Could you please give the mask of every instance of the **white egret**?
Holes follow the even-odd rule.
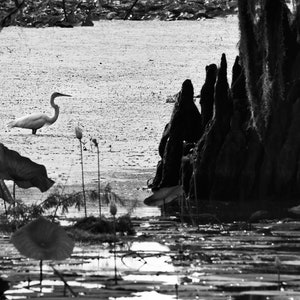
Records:
[[[50,102],[51,107],[53,107],[55,112],[54,116],[50,117],[43,113],[36,113],[22,117],[8,123],[7,126],[11,128],[14,127],[18,127],[22,128],[31,129],[32,130],[32,134],[36,134],[37,129],[39,129],[46,125],[50,125],[54,123],[57,119],[59,115],[59,107],[58,105],[54,103],[55,98],[63,96],[68,97],[72,97],[69,95],[56,92],[51,95]]]

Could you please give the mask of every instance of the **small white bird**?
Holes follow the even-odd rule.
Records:
[[[57,119],[59,115],[59,106],[54,103],[54,99],[57,97],[65,96],[66,97],[72,97],[69,95],[56,92],[51,95],[50,102],[51,107],[53,107],[55,112],[54,116],[50,117],[43,113],[36,113],[26,116],[17,119],[8,123],[7,126],[11,128],[16,127],[30,129],[32,130],[32,134],[36,134],[36,131],[46,125],[50,125],[54,123]]]

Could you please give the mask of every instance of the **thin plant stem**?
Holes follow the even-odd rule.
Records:
[[[99,199],[98,197],[99,205],[99,216],[101,219],[101,204],[100,189],[100,154],[99,147],[97,144],[97,154],[98,170],[98,195]]]
[[[139,0],[135,0],[132,5],[127,12],[124,18],[124,20],[128,20],[127,19],[129,16],[132,10],[138,1]]]
[[[66,9],[65,0],[63,0],[62,3],[63,9],[65,20],[66,22],[67,20],[67,14]]]
[[[79,139],[80,145],[80,150],[81,158],[81,162],[82,178],[82,187],[83,193],[84,205],[85,217],[87,217],[87,213],[86,200],[85,190],[84,177],[84,170],[83,165],[84,165],[83,161],[83,157],[82,144],[80,140]]]
[[[179,198],[180,211],[180,215],[181,225],[183,224],[183,209],[184,211],[183,206],[183,196],[182,194]]]
[[[13,182],[13,198],[14,202],[13,206],[15,207],[16,195],[16,184],[17,183]]]
[[[43,273],[42,268],[43,262],[44,261],[40,260],[40,291],[42,291],[42,287]]]
[[[62,202],[60,199],[62,198],[60,198],[56,206],[54,213],[52,217],[52,222],[54,222],[54,220],[55,220],[58,209]],[[60,193],[60,197],[63,194],[64,190],[70,175],[71,169],[70,167],[69,171],[69,175],[66,179],[65,184],[64,184]],[[44,200],[43,204],[45,202]]]
[[[195,168],[196,170],[195,165],[195,160],[193,157],[193,173],[194,185],[194,189],[196,204],[197,219],[196,217],[197,221],[198,219],[198,218],[200,211],[198,199],[198,196],[196,182],[196,175]]]
[[[280,276],[280,272],[281,262],[279,257],[277,255],[275,258],[275,265],[277,269],[277,278],[278,290],[280,290],[281,285]]]
[[[6,218],[7,220],[8,218],[8,213],[6,203],[5,199],[4,201],[3,199],[5,212]]]
[[[4,202],[4,206],[6,217],[8,217],[7,207],[6,206],[6,202],[8,202],[10,204],[14,204],[14,200],[12,196],[3,179],[0,179],[0,194],[2,194],[2,197]]]
[[[74,297],[77,297],[77,293],[75,293],[71,287],[64,278],[62,274],[52,266],[51,266],[55,274],[63,281],[64,285],[64,287],[68,289]]]
[[[61,200],[59,199],[55,209],[54,213],[52,217],[52,222],[54,222],[54,220],[55,220],[58,209],[61,204]]]
[[[114,236],[114,278],[116,286],[118,284],[117,279],[117,270],[116,253],[116,224],[115,215],[113,215],[113,220]]]
[[[183,212],[184,214],[183,207],[183,197],[185,193],[184,194],[184,190],[183,192],[182,196],[179,197],[180,213],[181,225],[183,222]],[[183,191],[184,189],[184,175],[183,168],[181,168],[181,181],[180,183],[181,185]],[[186,142],[184,141],[183,140],[182,147],[182,159],[184,155],[184,151]]]

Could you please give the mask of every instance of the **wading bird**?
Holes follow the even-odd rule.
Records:
[[[32,130],[32,134],[36,134],[37,129],[39,129],[46,125],[50,125],[54,123],[57,119],[59,115],[59,106],[54,103],[55,98],[63,96],[70,97],[72,96],[56,92],[51,95],[50,101],[50,105],[54,108],[55,112],[53,117],[50,117],[43,113],[37,113],[22,117],[8,123],[7,126],[11,128],[14,127],[18,127],[22,128],[31,129]]]

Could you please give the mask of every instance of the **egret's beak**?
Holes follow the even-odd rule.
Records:
[[[66,94],[58,93],[58,96],[73,97],[70,95]]]

